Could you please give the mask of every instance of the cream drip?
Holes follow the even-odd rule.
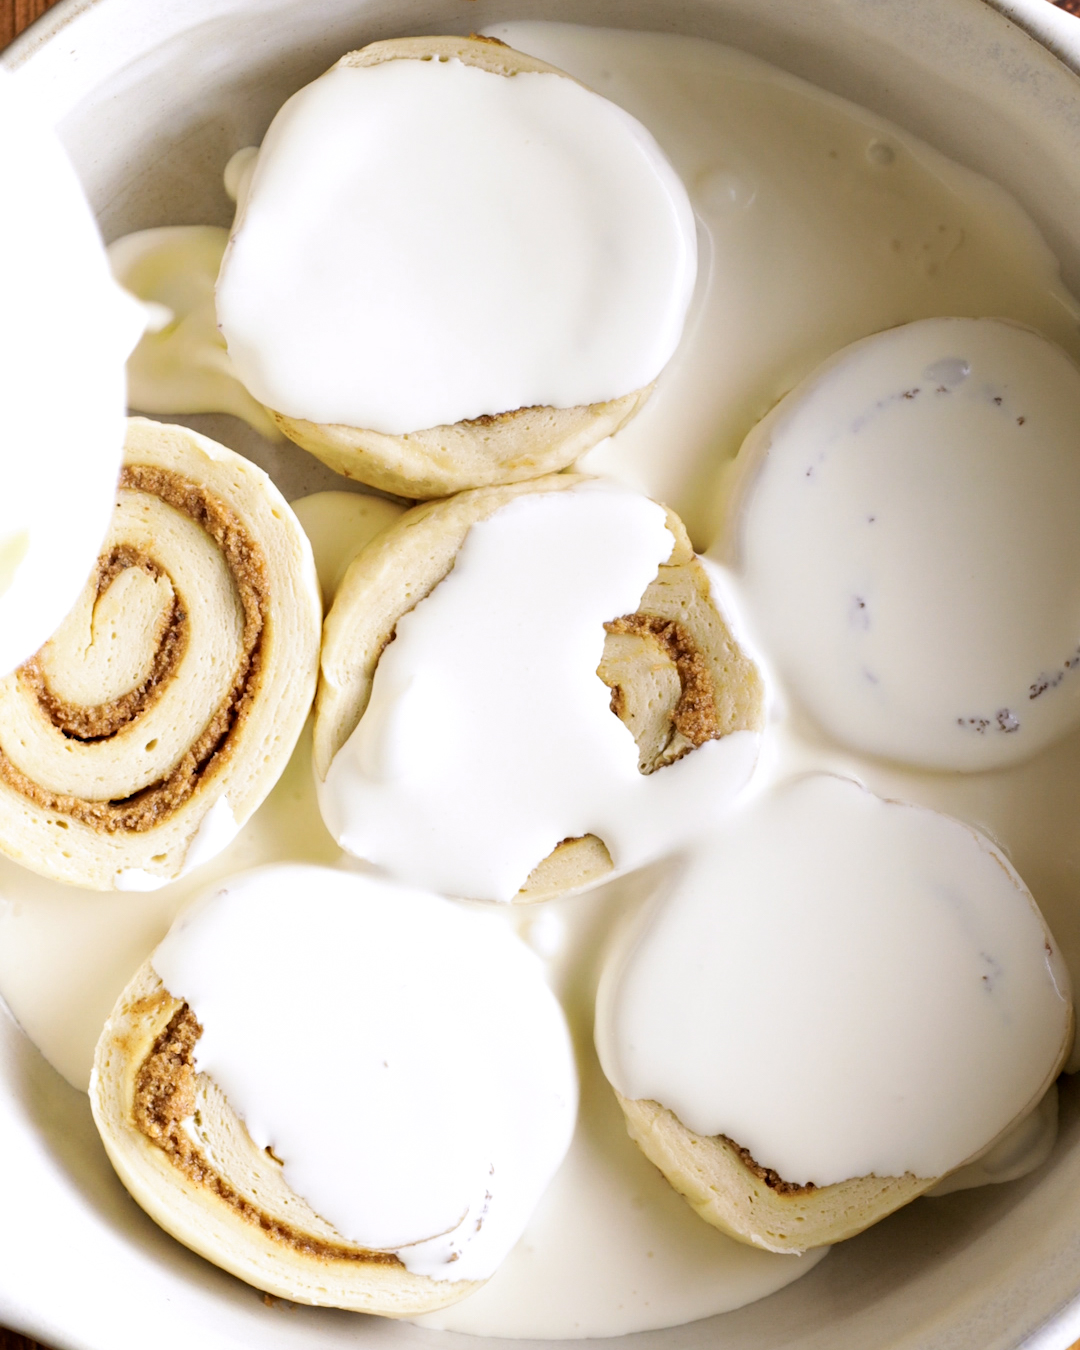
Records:
[[[242,208],[258,156],[258,147],[248,146],[235,152],[226,164],[223,176],[223,184],[227,195]]]
[[[340,64],[293,96],[275,117],[260,151],[217,285],[217,314],[239,377],[260,402],[290,416],[398,434],[535,405],[569,407],[614,399],[652,383],[678,344],[696,272],[696,229],[686,192],[646,129],[615,105],[556,73],[521,73],[508,78],[451,60],[398,59],[367,67]]]
[[[3,372],[4,408],[3,490],[0,494],[0,676],[31,656],[58,626],[84,586],[109,523],[122,455],[124,424],[123,362],[142,329],[144,315],[110,278],[97,228],[76,177],[53,132],[38,124],[5,74],[0,71],[0,180],[5,184],[5,207],[0,216],[0,236],[6,257],[19,260],[7,269],[0,334],[0,368]]]
[[[285,1182],[346,1239],[374,1250],[394,1250],[410,1271],[452,1281],[487,1278],[514,1244],[571,1142],[578,1082],[566,1022],[534,955],[493,917],[433,896],[338,871],[288,865],[234,877],[183,914],[151,959],[168,991],[187,1002],[204,1029],[196,1047],[196,1068],[217,1082],[259,1148],[270,1146],[283,1163]]]
[[[1049,1159],[1058,1135],[1058,1090],[1055,1082],[1035,1108],[1010,1130],[989,1150],[978,1159],[952,1173],[925,1194],[932,1198],[991,1184],[1001,1184],[1027,1175],[1042,1165]]]
[[[396,636],[380,657],[367,709],[318,789],[326,826],[344,848],[403,881],[470,898],[510,901],[542,860],[564,839],[593,833],[605,842],[617,870],[640,866],[671,850],[718,818],[752,771],[760,737],[750,731],[731,732],[648,776],[640,774],[634,735],[610,710],[610,693],[596,673],[604,649],[604,622],[632,612],[674,547],[663,508],[616,485],[591,482],[568,491],[523,495],[472,527],[449,575],[397,623]]]
[[[151,229],[124,236],[109,245],[107,256],[118,283],[153,308],[153,320],[127,361],[128,401],[132,408],[149,413],[183,414],[210,410],[230,413],[248,422],[255,430],[273,440],[282,436],[265,411],[238,381],[216,321],[214,287],[228,240],[228,231],[213,226],[178,226]]]
[[[1029,756],[1080,722],[1080,569],[1075,560],[1075,524],[1080,515],[1080,458],[1076,453],[1080,408],[1080,371],[1062,351],[1029,330],[993,320],[933,319],[891,330],[845,349],[788,396],[748,438],[733,469],[732,523],[722,552],[732,561],[751,625],[788,689],[837,739],[857,749],[935,768],[983,769]]]
[[[624,1097],[659,1101],[698,1135],[727,1135],[788,1181],[826,1185],[863,1175],[941,1177],[985,1149],[1044,1093],[1063,1062],[1073,1028],[1068,976],[1064,963],[1030,895],[1003,855],[970,827],[923,808],[881,800],[849,780],[815,774],[756,797],[690,850],[640,932],[605,970],[597,1005],[597,1045],[606,1074]]]

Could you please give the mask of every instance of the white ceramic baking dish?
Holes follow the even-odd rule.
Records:
[[[1080,292],[1080,83],[1080,22],[1037,0],[600,0],[65,0],[7,51],[2,60],[59,130],[87,187],[106,237],[160,224],[229,222],[219,171],[233,149],[258,141],[282,99],[352,46],[404,32],[465,32],[507,18],[538,17],[703,35],[735,45],[883,114],[1010,189],[1041,226],[1073,291]],[[0,1320],[71,1350],[143,1350],[148,1343],[214,1350],[358,1345],[441,1350],[475,1343],[465,1338],[339,1313],[273,1306],[166,1238],[127,1197],[109,1167],[91,1122],[87,1100],[62,1081],[0,1010]],[[1080,1080],[1064,1085],[1060,1137],[1051,1162],[1026,1180],[916,1204],[835,1251],[805,1279],[762,1302],[713,1319],[634,1338],[638,1350],[879,1350],[1001,1350],[1021,1346],[1061,1350],[1080,1334]],[[289,494],[317,484],[289,483]]]

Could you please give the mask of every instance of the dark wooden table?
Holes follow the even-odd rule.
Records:
[[[57,0],[0,0],[0,49],[6,46],[20,33],[44,13]],[[0,1350],[49,1350],[37,1342],[0,1327]],[[1053,0],[1059,7],[1080,16],[1080,0]],[[1079,1340],[1069,1350],[1080,1350]]]

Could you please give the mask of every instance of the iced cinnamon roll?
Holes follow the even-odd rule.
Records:
[[[204,1257],[272,1295],[400,1318],[446,1306],[473,1292],[492,1274],[514,1245],[568,1147],[576,1119],[577,1083],[570,1033],[538,959],[496,918],[429,895],[331,869],[285,865],[233,877],[185,913],[123,992],[99,1042],[90,1092],[94,1116],[111,1160],[131,1194],[161,1226]]]
[[[668,510],[611,482],[562,473],[526,484],[480,489],[409,511],[357,556],[345,576],[325,625],[314,747],[320,806],[329,830],[344,848],[401,880],[465,898],[529,902],[583,887],[662,855],[722,815],[753,770],[763,722],[763,688],[757,668],[733,635],[679,520]]]
[[[287,761],[311,704],[317,667],[321,600],[310,547],[291,510],[265,474],[240,456],[184,428],[133,419],[129,426],[113,520],[94,571],[73,611],[42,650],[0,684],[0,851],[45,876],[93,889],[157,889],[221,850],[267,795]]]
[[[852,781],[819,773],[785,784],[741,806],[723,827],[698,841],[668,878],[654,904],[609,952],[598,995],[596,1041],[603,1069],[616,1090],[632,1138],[703,1219],[743,1242],[773,1251],[798,1252],[852,1237],[990,1150],[1036,1107],[1066,1062],[1074,1026],[1069,976],[1059,949],[1025,885],[998,849],[970,826],[925,808],[879,799]]]
[[[342,474],[408,498],[436,498],[464,488],[534,478],[568,465],[635,415],[679,342],[696,275],[696,225],[685,189],[648,131],[624,111],[549,65],[491,38],[394,38],[350,53],[284,105],[237,186],[238,212],[217,285],[217,316],[236,372],[285,434]]]

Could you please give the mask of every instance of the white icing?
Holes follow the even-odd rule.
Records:
[[[122,455],[124,402],[123,361],[142,329],[143,312],[118,289],[109,274],[100,237],[79,183],[54,134],[38,123],[7,76],[0,71],[0,175],[6,203],[0,214],[0,243],[11,264],[5,271],[0,347],[4,395],[3,490],[0,494],[0,676],[34,653],[55,630],[85,585],[109,522]]]
[[[594,833],[606,843],[616,869],[641,866],[715,821],[752,772],[759,736],[744,730],[710,742],[648,776],[640,774],[633,733],[610,711],[610,693],[596,673],[603,652],[604,622],[632,612],[674,547],[662,507],[624,489],[597,481],[566,491],[523,495],[472,527],[449,575],[396,624],[396,636],[380,657],[367,710],[331,766],[318,795],[328,829],[347,851],[412,884],[477,899],[512,900],[531,872],[563,839]]]
[[[1075,560],[1076,521],[1080,518],[1080,457],[1076,453],[1076,428],[1080,423],[1080,369],[1059,349],[1029,330],[995,320],[931,319],[879,334],[841,352],[795,391],[750,435],[736,463],[732,533],[724,551],[732,557],[751,623],[788,687],[832,735],[860,750],[936,768],[981,769],[1027,757],[1080,722],[1080,569]]]
[[[566,1021],[534,955],[494,917],[424,893],[402,890],[354,873],[285,865],[233,877],[184,913],[151,959],[168,991],[187,1001],[204,1029],[195,1049],[196,1068],[216,1081],[260,1148],[271,1146],[288,1184],[347,1239],[375,1250],[395,1250],[409,1271],[448,1280],[487,1278],[513,1246],[570,1144],[576,1112],[577,1080]]]
[[[152,309],[150,324],[127,361],[128,401],[132,407],[148,413],[183,414],[210,410],[230,413],[247,421],[254,429],[270,439],[282,439],[276,425],[237,379],[223,338],[218,330],[214,302],[214,287],[228,240],[228,231],[213,226],[178,226],[150,229],[124,236],[108,246],[109,263],[117,280]]]
[[[325,609],[329,609],[335,594],[352,560],[369,542],[397,519],[405,509],[401,504],[362,493],[335,491],[313,493],[290,503],[311,543]]]
[[[757,796],[690,851],[646,923],[604,973],[597,1006],[597,1045],[608,1078],[628,1098],[658,1100],[699,1135],[727,1135],[789,1181],[825,1185],[867,1175],[940,1177],[978,1153],[1044,1093],[1060,1061],[1071,1025],[1068,971],[1026,888],[1000,852],[968,826],[922,808],[881,800],[850,780],[815,774]]]
[[[400,433],[533,405],[568,407],[613,399],[654,381],[679,341],[696,273],[696,230],[686,191],[647,131],[624,111],[561,75],[533,73],[504,77],[453,61],[396,60],[369,67],[337,66],[293,96],[278,113],[265,138],[217,286],[218,318],[240,378],[260,402],[295,417]]]
[[[239,832],[239,826],[231,810],[227,797],[223,795],[217,799],[203,817],[188,846],[183,865],[182,876],[201,866],[216,856],[231,844]]]

